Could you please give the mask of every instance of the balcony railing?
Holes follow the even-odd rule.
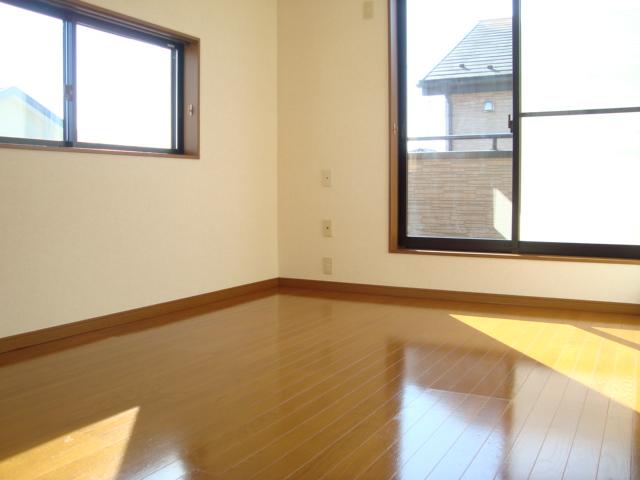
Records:
[[[447,151],[452,151],[452,142],[458,140],[491,140],[491,148],[488,150],[498,151],[498,139],[509,139],[513,137],[513,133],[488,133],[486,134],[473,134],[451,135],[416,137],[410,137],[406,140],[410,141],[440,141],[444,140],[448,142],[448,147]]]

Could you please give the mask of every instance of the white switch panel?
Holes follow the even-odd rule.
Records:
[[[374,17],[374,1],[372,0],[368,0],[363,2],[363,18],[366,19],[373,19]]]
[[[332,258],[330,257],[323,257],[322,260],[322,265],[323,273],[329,275],[333,274],[332,273]]]
[[[321,171],[322,179],[322,186],[327,187],[331,187],[332,183],[331,172],[331,170],[326,169]]]
[[[323,236],[328,237],[332,237],[333,235],[332,221],[330,220],[323,220],[322,223],[322,228]]]

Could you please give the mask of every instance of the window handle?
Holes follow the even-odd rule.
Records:
[[[513,129],[514,123],[511,114],[509,114],[508,117],[508,127],[511,133],[513,133]]]

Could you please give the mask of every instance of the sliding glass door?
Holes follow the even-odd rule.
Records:
[[[398,179],[398,247],[412,249],[483,252],[501,252],[625,258],[640,258],[640,61],[640,3],[635,0],[585,1],[581,0],[452,0],[444,3],[421,0],[396,0],[397,15]]]
[[[435,247],[446,244],[454,248],[481,248],[488,243],[493,248],[510,250],[512,235],[512,204],[513,136],[508,122],[513,115],[512,0],[430,2],[422,0],[407,0],[407,63],[405,83],[407,103],[406,176],[407,207],[406,212],[406,234],[408,240]]]

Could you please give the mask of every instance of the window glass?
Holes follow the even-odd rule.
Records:
[[[77,139],[80,143],[134,146],[167,149],[172,148],[172,49],[78,25],[77,30]]]
[[[522,118],[522,129],[527,134],[522,136],[521,237],[523,241],[640,245],[640,113]]]
[[[453,0],[449,2],[426,2],[422,0],[407,0],[406,44],[407,48],[406,90],[407,112],[407,219],[406,234],[411,237],[427,237],[506,240],[511,239],[512,207],[512,135],[508,127],[508,116],[513,114],[512,19],[512,2],[508,0]]]
[[[2,47],[0,59],[0,137],[57,141],[62,141],[64,137],[63,116],[63,23],[60,19],[54,18],[0,2],[0,43]]]
[[[640,3],[636,0],[585,1],[581,0],[521,0],[521,14],[522,112],[608,108],[640,106],[640,36],[638,30],[640,23]]]
[[[437,3],[420,0],[396,0],[391,11],[397,14],[397,84],[391,87],[398,95],[398,128],[391,131],[392,145],[398,139],[398,229],[390,234],[400,248],[412,249],[566,255],[640,259],[640,84],[640,3],[636,0],[612,0],[608,2],[585,2],[581,0],[517,0],[517,13],[514,23],[511,0],[458,0]],[[518,35],[520,50],[514,50],[513,31]],[[519,89],[514,96],[514,78],[518,78]]]

